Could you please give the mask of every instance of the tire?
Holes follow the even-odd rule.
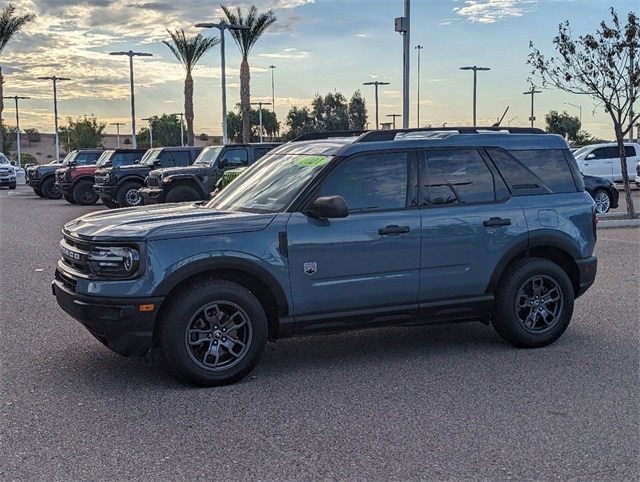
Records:
[[[41,186],[41,190],[45,197],[49,199],[62,199],[62,193],[59,188],[55,185],[53,177],[49,177],[44,180]]]
[[[117,200],[120,207],[132,207],[139,206],[143,205],[144,201],[138,192],[138,190],[142,187],[139,183],[133,182],[129,182],[122,185],[118,191],[117,196]]]
[[[101,198],[102,203],[108,208],[111,209],[119,208],[121,206],[116,202],[114,201],[109,198]]]
[[[602,189],[597,189],[594,193],[593,197],[595,202],[595,209],[598,214],[605,213],[609,211],[611,206],[611,196],[606,190]]]
[[[201,197],[195,189],[189,186],[184,185],[180,185],[173,188],[167,193],[166,198],[166,202],[173,203],[179,202],[183,202],[196,201],[201,199]]]
[[[168,304],[160,319],[158,337],[160,349],[170,369],[181,379],[195,384],[207,386],[219,386],[236,382],[248,374],[257,364],[264,350],[267,339],[267,320],[263,307],[254,295],[247,289],[235,283],[222,280],[208,279],[189,286]]]
[[[16,183],[11,183],[13,184],[9,184],[9,189],[11,190],[16,189],[17,185]]]
[[[45,196],[43,192],[39,189],[33,188],[34,193],[40,197],[44,198]]]
[[[73,197],[77,204],[82,205],[92,205],[97,203],[99,196],[93,188],[93,182],[89,180],[84,180],[77,183],[73,190]]]
[[[77,204],[77,203],[74,197],[71,195],[64,194],[64,199],[68,202],[72,204]]]
[[[507,269],[497,290],[492,321],[494,328],[502,338],[517,347],[530,348],[546,346],[557,340],[564,332],[568,326],[573,312],[574,300],[574,291],[568,276],[559,266],[549,260],[537,258],[528,258],[515,261]]]

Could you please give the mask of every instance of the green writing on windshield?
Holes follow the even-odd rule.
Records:
[[[325,156],[305,156],[296,161],[296,165],[303,167],[312,167],[319,166],[323,165],[327,163],[329,159]]]

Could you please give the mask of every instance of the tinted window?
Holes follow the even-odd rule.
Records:
[[[595,159],[603,159],[620,158],[618,147],[608,146],[610,147],[604,147],[595,149],[592,154],[593,154]]]
[[[228,165],[233,166],[239,166],[248,164],[248,151],[244,148],[233,148],[226,150],[223,154],[223,158],[227,160]]]
[[[332,195],[341,195],[346,201],[350,212],[369,210],[394,209],[407,207],[408,187],[408,156],[407,152],[391,153],[377,153],[373,152],[348,159],[329,175],[321,187],[321,196]]]
[[[113,167],[118,167],[126,165],[130,165],[134,163],[134,160],[140,158],[140,154],[130,153],[115,153],[111,161]]]
[[[175,165],[182,166],[188,166],[190,163],[191,158],[190,153],[189,151],[176,151],[172,152],[174,160]]]
[[[544,150],[524,150],[508,151],[515,157],[525,166],[537,176],[549,188],[554,192],[558,193],[565,192],[576,192],[577,189],[572,170],[568,163],[563,150],[559,149],[552,150],[546,149]]]
[[[501,180],[496,180],[493,174],[478,151],[470,149],[453,149],[451,150],[432,150],[424,151],[419,154],[420,178],[420,184],[422,188],[422,205],[428,205],[465,204],[496,201],[496,199],[505,197],[506,192]],[[496,185],[500,188],[500,195],[496,194]]]
[[[270,149],[271,148],[255,148],[254,151],[254,160],[257,160],[266,154]]]
[[[627,158],[636,156],[635,148],[632,146],[625,146],[625,155]],[[618,157],[620,156],[615,156]]]

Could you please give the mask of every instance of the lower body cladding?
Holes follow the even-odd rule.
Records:
[[[143,356],[152,348],[153,340],[153,329],[158,309],[164,298],[126,299],[103,299],[79,295],[68,285],[57,270],[56,275],[52,283],[52,291],[59,305],[64,311],[77,320],[94,336],[102,343],[114,352],[124,356]]]

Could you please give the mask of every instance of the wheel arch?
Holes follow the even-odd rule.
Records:
[[[209,191],[203,187],[203,184],[197,179],[193,177],[185,176],[171,176],[171,182],[166,184],[165,192],[167,193],[176,187],[181,186],[187,186],[193,188],[197,191],[199,195],[206,199],[209,197]]]
[[[208,278],[213,278],[235,282],[252,292],[263,306],[269,325],[269,338],[274,339],[280,337],[279,321],[281,317],[286,317],[289,312],[289,308],[286,296],[280,285],[274,277],[263,268],[245,260],[235,258],[224,260],[199,260],[183,267],[172,273],[161,282],[154,294],[166,297],[159,311],[161,312],[174,297],[188,286]]]

